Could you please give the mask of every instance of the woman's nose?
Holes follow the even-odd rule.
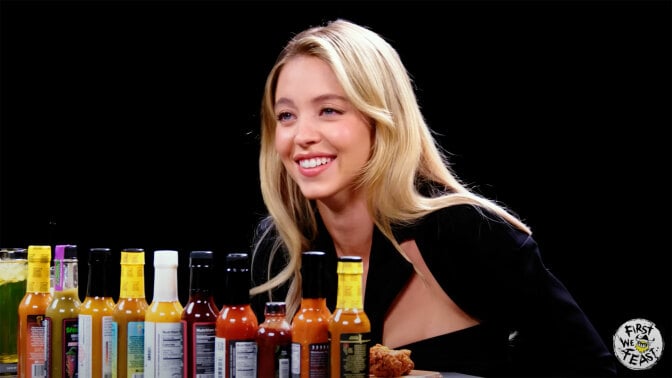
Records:
[[[314,122],[310,120],[305,119],[299,121],[297,125],[295,137],[295,142],[299,145],[306,145],[313,144],[317,143],[320,139],[321,135],[317,126]]]

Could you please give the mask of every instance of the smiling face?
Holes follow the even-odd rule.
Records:
[[[297,56],[286,62],[278,77],[275,95],[275,114],[277,122],[275,130],[275,148],[288,172],[308,199],[325,200],[340,198],[347,200],[353,193],[352,185],[369,159],[373,138],[373,127],[367,122],[366,117],[350,103],[330,66],[319,58],[307,56]]]

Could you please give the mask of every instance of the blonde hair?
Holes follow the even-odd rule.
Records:
[[[470,204],[490,210],[515,226],[529,233],[529,228],[520,220],[501,206],[469,190],[452,172],[445,153],[437,143],[420,110],[411,80],[396,50],[378,34],[367,28],[339,18],[325,25],[310,28],[294,36],[283,49],[267,78],[261,106],[261,144],[259,164],[262,196],[278,237],[273,246],[274,253],[283,248],[288,254],[288,264],[278,275],[251,289],[252,295],[271,290],[291,280],[286,300],[289,320],[298,308],[301,298],[300,252],[308,250],[317,233],[314,204],[303,196],[299,188],[286,171],[274,147],[276,120],[274,113],[275,91],[278,77],[285,63],[296,56],[307,55],[319,58],[330,66],[351,103],[371,121],[375,129],[375,136],[370,159],[357,184],[367,188],[367,205],[377,227],[392,243],[400,253],[406,257],[392,233],[393,225],[407,225],[435,210],[459,204]],[[428,195],[420,193],[418,187],[427,184],[435,189]]]

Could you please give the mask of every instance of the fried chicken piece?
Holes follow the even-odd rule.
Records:
[[[410,359],[411,351],[408,349],[393,350],[381,344],[377,344],[370,348],[370,373],[376,377],[397,377],[408,374],[414,367],[414,362]]]

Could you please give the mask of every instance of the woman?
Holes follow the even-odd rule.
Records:
[[[262,105],[260,168],[262,195],[269,214],[259,225],[253,253],[253,305],[259,317],[263,317],[263,303],[269,300],[286,300],[290,320],[301,300],[300,252],[321,249],[329,255],[325,278],[328,308],[334,309],[336,294],[336,260],[341,255],[360,255],[364,263],[363,285],[365,310],[372,323],[372,341],[393,348],[409,348],[416,367],[424,370],[453,371],[477,375],[613,375],[616,371],[613,357],[592,325],[564,287],[544,266],[529,228],[507,209],[469,190],[457,178],[423,118],[410,79],[396,51],[382,37],[367,28],[340,19],[324,25],[298,33],[283,50],[267,78]]]

